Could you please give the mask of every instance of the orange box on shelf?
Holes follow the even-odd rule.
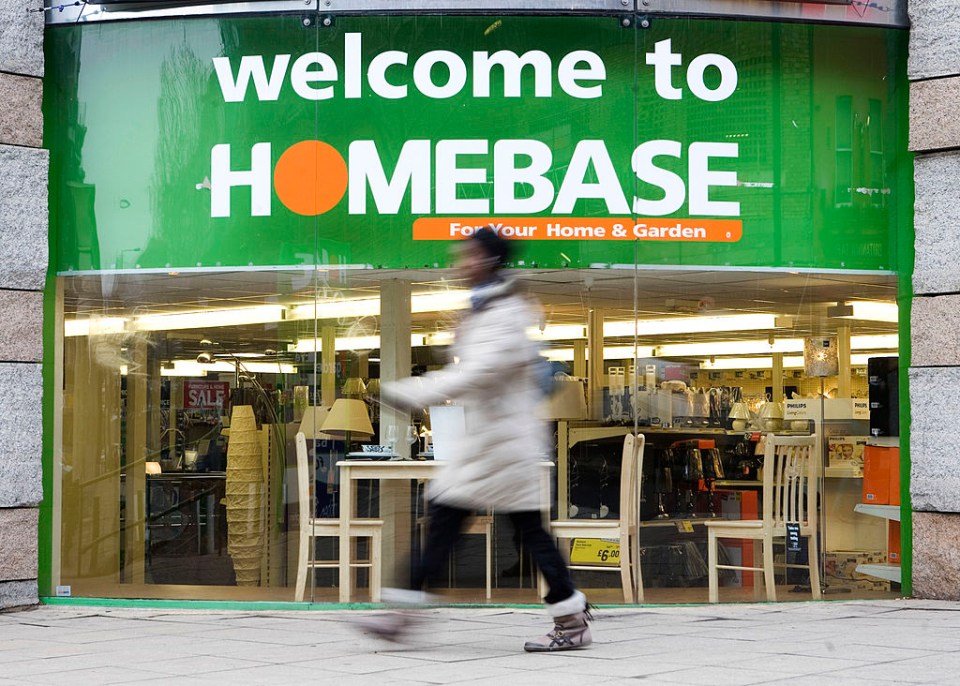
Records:
[[[901,494],[900,485],[900,471],[899,448],[888,448],[891,452],[891,461],[889,473],[889,504],[894,505],[900,505],[901,501],[900,494]]]
[[[894,564],[900,564],[901,560],[900,522],[891,520],[888,526],[888,562]]]
[[[899,447],[884,447],[867,445],[864,450],[863,490],[862,502],[872,504],[900,504],[899,481]]]

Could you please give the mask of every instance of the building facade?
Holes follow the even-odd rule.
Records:
[[[543,345],[584,384],[586,409],[556,418],[559,510],[569,516],[609,516],[610,444],[629,426],[648,434],[644,576],[652,603],[695,600],[703,570],[680,569],[677,559],[696,560],[703,518],[750,515],[745,486],[755,445],[734,417],[737,401],[750,406],[752,426],[820,435],[825,461],[822,540],[834,566],[849,552],[890,551],[885,520],[849,519],[861,485],[841,448],[858,449],[875,426],[853,408],[868,392],[866,358],[898,357],[902,380],[899,449],[905,496],[899,509],[904,592],[931,597],[956,597],[948,483],[950,329],[949,130],[936,113],[950,105],[942,11],[913,2],[908,50],[905,9],[804,3],[650,3],[631,7],[596,2],[551,17],[527,7],[492,7],[475,16],[450,16],[432,5],[411,16],[338,11],[332,5],[196,17],[162,9],[150,23],[124,5],[65,9],[74,26],[48,26],[45,145],[51,152],[51,267],[46,260],[46,163],[36,131],[9,133],[10,199],[18,269],[4,285],[16,331],[7,345],[12,451],[5,460],[10,569],[2,568],[8,607],[54,596],[293,600],[298,519],[292,439],[313,407],[374,393],[350,387],[434,365],[462,293],[448,275],[447,240],[469,232],[469,218],[499,216],[526,245],[516,273],[544,304]],[[37,13],[25,13],[9,42],[11,81],[25,108],[35,105],[43,61]],[[226,463],[237,464],[232,406],[255,408],[263,459],[241,506]],[[329,460],[354,446],[314,428],[315,514],[336,513],[338,484]],[[802,342],[819,339],[840,347],[839,372],[826,379],[829,399],[849,409],[816,413],[817,378],[806,373]],[[379,507],[400,547],[414,545],[418,506],[386,486],[361,507]],[[413,426],[412,443],[427,452],[431,419],[385,412],[365,434],[393,451]],[[745,478],[689,468],[690,440]],[[841,320],[860,302],[900,305],[893,318]],[[719,329],[747,313],[772,318],[721,337]],[[307,597],[324,602],[333,582],[317,573]],[[478,566],[450,563],[451,591]],[[243,306],[262,308],[247,321],[214,322]],[[498,583],[501,602],[526,601],[529,593]],[[706,331],[676,329],[677,319],[711,318]],[[319,189],[306,193],[302,179],[321,163]],[[375,206],[387,241],[365,228]],[[122,45],[141,48],[136,60],[115,60]],[[238,561],[256,538],[253,572]],[[252,535],[243,512],[266,512]],[[909,150],[917,152],[915,215]],[[613,242],[623,214],[634,234]],[[910,138],[905,137],[907,78],[910,82]],[[533,61],[510,74],[509,55]],[[684,161],[684,168],[654,162],[663,156]],[[672,407],[655,407],[662,387]],[[746,357],[755,344],[769,357]],[[376,298],[377,311],[357,310]]]

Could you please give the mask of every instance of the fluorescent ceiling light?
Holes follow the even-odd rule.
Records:
[[[774,339],[773,344],[767,339],[758,339],[738,341],[719,341],[685,344],[670,344],[655,347],[657,357],[696,357],[730,355],[760,355],[776,353],[803,353],[803,339],[799,338]],[[850,342],[852,350],[898,349],[898,334],[893,334],[851,336]]]
[[[290,308],[289,319],[344,319],[369,316],[379,316],[381,307],[380,297],[320,300],[315,304],[305,304]],[[469,305],[469,290],[446,290],[412,294],[411,299],[411,314],[421,313],[466,309]]]
[[[194,360],[172,360],[172,367],[161,368],[161,376],[205,376],[210,372],[236,373],[235,361],[227,360],[218,360],[212,363],[200,363]],[[274,362],[253,362],[241,361],[239,371],[252,373],[293,374],[297,373],[297,368],[290,363]]]
[[[733,358],[723,358],[710,361],[704,361],[700,363],[700,368],[706,370],[732,370],[755,369],[771,369],[773,365],[773,361],[772,357],[735,357]],[[783,368],[802,368],[804,364],[802,356],[791,356],[783,358]]]
[[[91,318],[66,320],[64,322],[64,336],[68,337],[79,336],[124,333],[127,319],[123,318],[99,317],[89,317]]]
[[[133,322],[133,329],[140,331],[155,331],[233,326],[278,322],[283,320],[285,307],[271,305],[254,307],[199,311],[159,315],[148,315],[136,318]]]
[[[698,333],[707,333],[723,331],[739,331],[777,329],[775,314],[746,314],[744,315],[676,317],[661,319],[642,319],[637,321],[636,328],[639,335],[644,337],[665,334]],[[635,332],[634,320],[604,322],[603,331],[605,337],[618,337],[633,336]]]
[[[429,292],[411,295],[411,313],[419,313],[467,309],[469,305],[469,290],[461,289]]]
[[[897,350],[899,346],[899,337],[897,333],[891,334],[869,335],[863,335],[851,336],[851,349],[864,350],[886,349]]]
[[[774,339],[772,346],[769,340],[719,341],[685,344],[672,344],[655,347],[657,357],[698,357],[720,355],[748,355],[797,352],[803,352],[803,339],[799,338]]]
[[[203,377],[207,375],[207,371],[212,365],[203,365],[199,363],[186,361],[179,361],[179,365],[176,361],[173,367],[165,368],[161,366],[161,376],[166,377]],[[233,371],[232,367],[229,371]]]
[[[538,328],[534,327],[527,329],[527,334],[530,339],[543,341],[548,340],[563,340],[582,339],[586,338],[586,325],[570,324],[572,325],[546,325],[542,331]]]
[[[629,360],[633,359],[634,353],[634,347],[629,346],[609,346],[603,348],[604,359],[611,360]],[[542,350],[540,354],[548,360],[562,362],[570,362],[574,361],[574,348],[562,347],[564,348],[551,348]],[[648,358],[652,358],[654,349],[650,346],[638,346],[637,351],[637,359]]]
[[[898,305],[894,302],[866,301],[846,301],[847,305],[852,306],[853,310],[852,315],[843,318],[897,323],[899,319]]]
[[[380,336],[361,336],[359,337],[337,337],[335,343],[335,350],[340,351],[372,350],[380,348],[381,340]],[[300,339],[294,344],[288,345],[288,351],[301,353],[322,352],[322,340],[315,338]],[[425,336],[421,334],[411,334],[411,347],[421,347],[425,345]]]

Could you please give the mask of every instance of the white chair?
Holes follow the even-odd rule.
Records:
[[[642,466],[645,437],[641,434],[636,435],[628,434],[624,438],[621,472],[619,520],[559,520],[551,522],[552,533],[559,541],[577,538],[595,538],[620,539],[619,565],[596,565],[583,563],[571,564],[570,568],[575,570],[614,571],[620,572],[625,603],[643,602],[644,595],[640,563],[639,519],[642,476]]]
[[[299,500],[300,535],[295,600],[299,602],[304,599],[308,569],[329,568],[335,569],[339,566],[337,560],[320,560],[312,559],[311,550],[315,548],[314,542],[317,537],[329,537],[340,538],[339,519],[331,518],[316,518],[312,516],[310,491],[311,473],[309,465],[305,435],[301,432],[296,434],[297,471]],[[349,528],[351,538],[370,537],[370,552],[368,561],[351,562],[350,568],[370,568],[369,587],[372,602],[379,602],[381,593],[381,561],[383,521],[374,519],[351,519]]]
[[[821,598],[817,536],[817,492],[819,465],[816,437],[779,436],[766,434],[763,467],[762,518],[758,520],[723,521],[719,520],[707,521],[708,546],[709,602],[718,603],[718,569],[728,569],[763,573],[767,601],[776,601],[773,546],[775,539],[785,539],[788,522],[799,524],[800,536],[808,539],[808,563],[804,565],[785,564],[776,566],[808,569],[813,599]],[[756,541],[754,548],[754,566],[718,564],[718,543],[719,539],[743,539]]]

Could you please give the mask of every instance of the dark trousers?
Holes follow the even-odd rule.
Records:
[[[553,539],[543,528],[542,513],[538,511],[510,512],[508,516],[515,531],[519,534],[549,586],[549,591],[544,601],[549,604],[560,602],[573,595],[575,588],[568,568]],[[436,503],[430,503],[427,540],[421,558],[414,566],[410,587],[414,590],[421,590],[426,582],[436,577],[460,536],[463,522],[473,512]]]

